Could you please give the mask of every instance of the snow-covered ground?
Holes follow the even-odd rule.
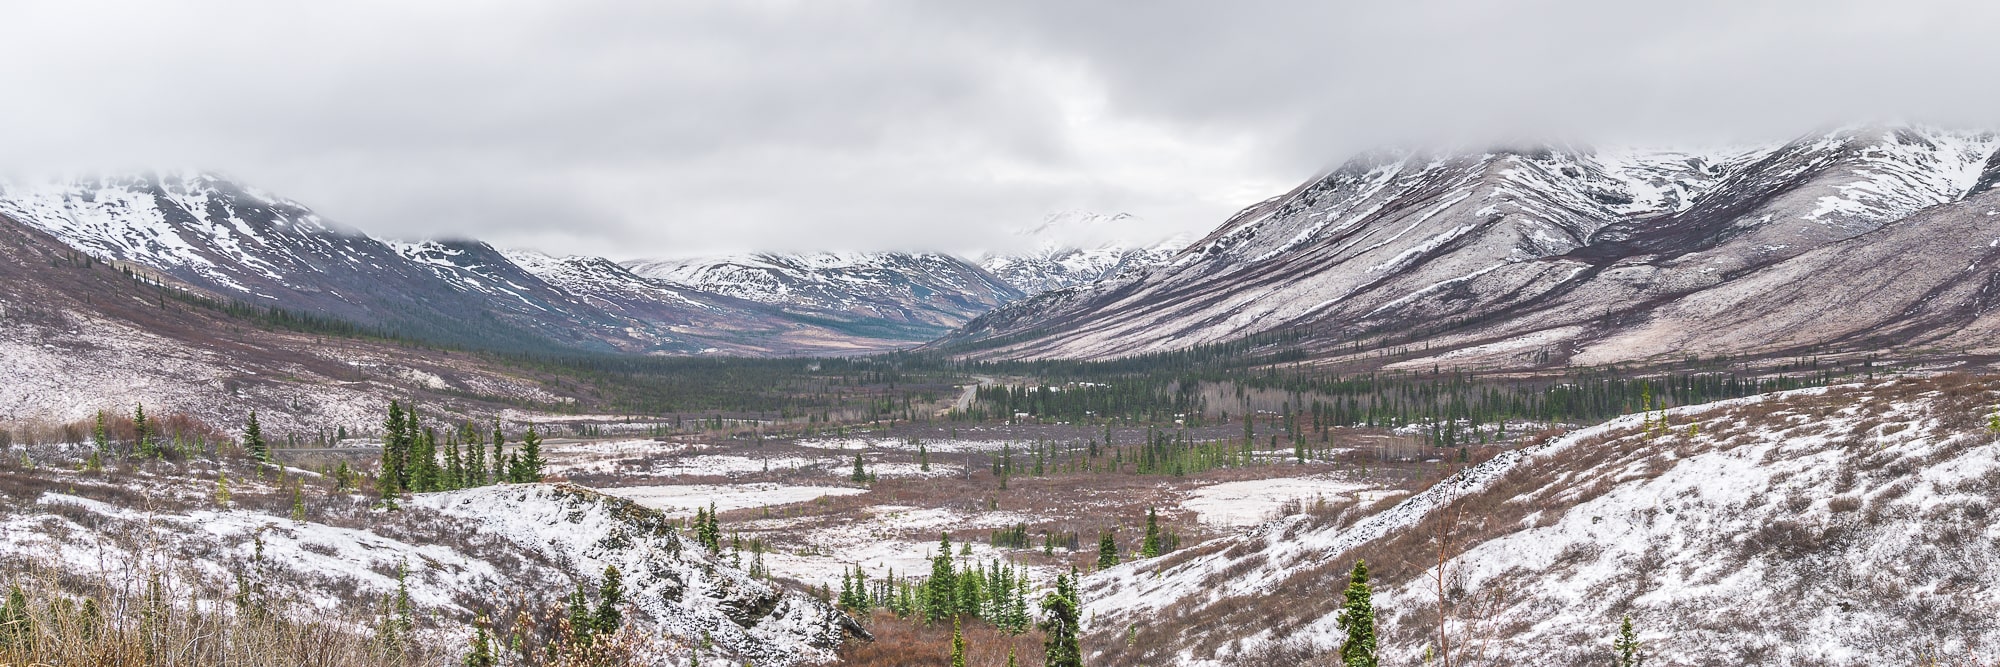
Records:
[[[941,508],[878,505],[868,508],[864,516],[831,525],[804,526],[800,519],[767,519],[740,524],[747,531],[779,530],[804,532],[796,537],[806,547],[763,556],[765,564],[775,576],[792,578],[811,585],[826,584],[837,589],[842,573],[858,565],[873,580],[890,574],[928,576],[929,558],[936,554],[939,532],[968,529],[987,530],[1010,527],[1018,523],[1033,523],[1037,517],[1006,511],[971,513]],[[955,556],[965,544],[971,544],[971,554],[963,558],[982,562],[1002,556],[1002,552],[979,540],[953,543]],[[1027,568],[1031,580],[1039,582],[1051,579],[1056,572]]]
[[[496,611],[509,603],[553,602],[580,584],[594,588],[608,565],[619,568],[654,665],[682,664],[703,636],[714,642],[702,661],[725,664],[791,665],[826,661],[852,625],[845,616],[809,596],[751,577],[724,556],[711,554],[675,530],[671,519],[621,499],[562,484],[501,485],[410,497],[397,512],[368,508],[371,498],[336,495],[308,486],[305,503],[324,508],[305,521],[211,498],[217,482],[182,474],[165,465],[113,487],[100,476],[53,468],[12,472],[14,481],[0,496],[0,558],[57,566],[64,574],[126,587],[156,575],[177,585],[229,591],[248,584],[274,601],[295,601],[365,629],[373,603],[398,589],[397,571],[407,569],[408,591],[423,620],[419,633],[438,646],[461,647],[474,613]],[[240,498],[251,492],[283,495],[283,487],[248,474],[232,480]],[[143,504],[113,503],[102,498],[136,498],[145,493]]]
[[[847,451],[856,451],[874,449],[916,452],[920,446],[909,439],[873,436],[856,436],[841,438],[813,438],[800,440],[796,444],[803,447]],[[995,452],[1010,446],[1022,451],[1029,444],[1015,439],[968,439],[954,438],[932,439],[926,438],[920,440],[922,448],[932,453]]]
[[[1275,513],[1290,500],[1309,506],[1320,500],[1330,502],[1344,498],[1355,497],[1370,501],[1385,497],[1386,492],[1374,491],[1374,485],[1347,480],[1338,475],[1327,474],[1301,477],[1277,478],[1222,483],[1198,488],[1190,492],[1180,507],[1197,513],[1203,523],[1225,528],[1239,528],[1253,526],[1275,518]]]
[[[693,516],[697,510],[711,507],[724,512],[734,510],[811,501],[822,497],[866,494],[866,489],[850,487],[789,485],[774,483],[746,483],[742,484],[710,485],[705,484],[617,487],[596,489],[606,494],[631,500],[660,511],[671,517]]]
[[[1467,664],[1530,653],[1546,665],[1600,665],[1621,617],[1631,615],[1655,664],[1902,665],[1934,658],[1943,663],[1989,655],[1999,646],[2000,530],[1986,517],[2000,488],[2000,447],[1984,422],[2000,392],[2000,383],[1946,377],[1782,393],[1668,410],[1667,429],[1649,428],[1645,415],[1626,416],[1492,459],[1371,516],[1326,526],[1304,516],[1278,520],[1180,557],[1128,564],[1085,577],[1085,602],[1098,627],[1159,623],[1168,608],[1185,635],[1140,637],[1138,641],[1171,642],[1185,664],[1214,665],[1278,646],[1325,651],[1338,642],[1337,591],[1354,559],[1365,557],[1379,570],[1376,594],[1385,657],[1418,662],[1435,635],[1436,575],[1432,522],[1456,515],[1449,534],[1459,541],[1447,567],[1452,632]],[[1287,631],[1273,634],[1272,612],[1245,599],[1298,601],[1277,610]],[[1190,651],[1228,641],[1234,651],[1201,658]]]

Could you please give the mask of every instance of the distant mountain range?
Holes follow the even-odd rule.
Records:
[[[1383,358],[1414,366],[1526,367],[1702,356],[1927,347],[1990,350],[2000,318],[2000,197],[1990,192],[2000,173],[1994,134],[1899,126],[1845,128],[1774,145],[1703,151],[1615,150],[1557,147],[1498,148],[1479,152],[1378,152],[1362,155],[1290,192],[1246,209],[1169,261],[1081,286],[1050,290],[981,316],[934,346],[984,358],[1110,358],[1270,335],[1325,363]]]
[[[406,242],[382,239],[328,223],[303,205],[208,174],[165,174],[0,185],[0,217],[44,232],[92,258],[122,263],[227,300],[327,317],[416,339],[483,349],[734,355],[853,354],[910,347],[944,334],[982,313],[1055,283],[1069,285],[1095,274],[1037,275],[1019,287],[968,261],[946,255],[909,253],[830,253],[630,262],[627,266],[597,257],[562,257],[497,248],[476,240]]]

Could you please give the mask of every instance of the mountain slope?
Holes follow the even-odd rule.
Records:
[[[477,241],[390,242],[333,226],[303,206],[206,174],[172,174],[107,178],[89,178],[35,185],[0,185],[0,214],[37,228],[94,257],[142,267],[228,299],[340,319],[424,340],[482,349],[760,355],[869,352],[907,346],[918,341],[890,325],[902,322],[802,309],[793,312],[752,301],[648,281],[608,261],[592,258],[557,259],[524,252],[506,252]]]
[[[858,317],[894,326],[912,340],[928,339],[963,324],[971,318],[1022,296],[1021,292],[966,261],[947,255],[923,253],[827,253],[799,255],[763,254],[684,260],[645,260],[625,263],[635,274],[689,288],[774,306]]]
[[[2000,646],[2000,627],[1991,614],[2000,576],[1987,512],[2000,478],[2000,447],[1983,423],[1998,385],[1960,375],[1778,394],[1666,411],[1664,431],[1640,414],[1570,433],[1465,470],[1429,490],[1385,508],[1303,514],[1276,520],[1251,533],[1085,577],[1084,599],[1097,627],[1136,629],[1093,647],[1102,663],[1151,664],[1319,664],[1338,645],[1338,595],[1355,560],[1366,559],[1374,573],[1385,661],[1415,662],[1438,644],[1440,566],[1445,570],[1443,626],[1460,664],[1513,664],[1524,655],[1543,665],[1605,665],[1620,618],[1633,617],[1652,663],[1686,665],[1888,665],[1989,655]],[[1443,566],[1437,552],[1439,534],[1447,540]]]
[[[0,366],[0,421],[43,425],[86,419],[100,409],[124,414],[141,402],[156,413],[183,412],[224,428],[240,423],[249,410],[258,410],[267,434],[308,436],[339,425],[356,430],[379,422],[381,407],[389,396],[419,397],[434,409],[454,415],[489,414],[522,402],[549,404],[563,400],[536,380],[460,354],[416,354],[393,344],[322,335],[270,325],[264,311],[233,313],[203,301],[171,279],[130,272],[96,260],[41,231],[0,216]]]
[[[1072,211],[1051,215],[1035,228],[1023,230],[1018,234],[1036,242],[1034,251],[1018,254],[989,254],[979,259],[979,266],[1027,295],[1083,285],[1127,272],[1143,270],[1166,263],[1194,239],[1186,236],[1175,236],[1147,244],[1135,244],[1120,239],[1102,240],[1108,234],[1115,234],[1118,228],[1133,226],[1138,219],[1127,214],[1103,215]]]
[[[1943,206],[1979,206],[1964,199],[1985,174],[1996,145],[1992,135],[1906,128],[1862,128],[1811,136],[1781,146],[1696,153],[1531,149],[1469,154],[1382,153],[1366,155],[1286,195],[1246,209],[1162,269],[1030,299],[979,318],[941,345],[993,357],[1110,357],[1158,351],[1276,331],[1301,331],[1321,358],[1339,358],[1347,348],[1414,345],[1490,366],[1558,362],[1659,313],[1662,306],[1832,245],[1871,242],[1884,226],[1930,224],[1917,211]],[[1632,359],[1670,352],[1659,346],[1624,346],[1591,358]],[[1904,284],[1897,289],[1920,293],[1936,286]],[[1832,340],[1834,333],[1806,331],[1812,340]]]

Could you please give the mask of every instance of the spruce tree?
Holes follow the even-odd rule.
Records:
[[[406,477],[405,466],[407,439],[407,425],[406,416],[399,402],[392,400],[387,417],[384,422],[385,432],[382,445],[380,474],[377,484],[384,499],[392,501],[401,491]]]
[[[1616,667],[1642,667],[1643,657],[1641,653],[1641,646],[1637,638],[1635,629],[1630,616],[1626,615],[1622,620],[1618,635],[1614,640],[1613,645]]]
[[[854,460],[852,472],[850,476],[850,481],[858,483],[865,483],[868,479],[866,470],[864,466],[864,460],[862,454],[857,453]]]
[[[1156,509],[1149,507],[1146,522],[1146,532],[1142,544],[1141,557],[1151,558],[1159,556],[1162,551],[1161,547],[1160,532]]]
[[[458,444],[455,435],[447,444],[444,454],[445,464],[442,472],[440,486],[442,490],[453,490],[468,487],[465,480],[467,471],[460,453]]]
[[[35,630],[30,608],[24,592],[18,585],[11,586],[4,605],[0,605],[0,644],[24,653],[30,651],[35,637]]]
[[[1073,580],[1073,575],[1059,575],[1056,581],[1055,589],[1040,602],[1044,616],[1038,627],[1045,633],[1045,667],[1082,667],[1080,643],[1080,606]]]
[[[941,533],[938,553],[932,557],[932,569],[930,577],[925,584],[925,604],[928,621],[938,623],[954,615],[959,608],[956,602],[957,584],[952,560],[949,534]]]
[[[1347,667],[1379,667],[1375,652],[1377,643],[1372,596],[1372,588],[1368,580],[1369,575],[1365,561],[1358,561],[1350,574],[1350,583],[1345,592],[1345,602],[1337,620],[1346,635],[1340,649],[1341,663]]]
[[[1097,568],[1101,570],[1111,568],[1119,564],[1118,550],[1113,532],[1107,530],[1101,534],[1098,552]]]
[[[94,448],[98,452],[104,454],[110,453],[111,445],[108,433],[107,416],[103,410],[97,411],[92,435]]]
[[[511,481],[509,474],[511,470],[511,466],[505,454],[504,449],[505,438],[499,422],[495,420],[492,435],[492,478],[494,482]]]
[[[490,622],[487,616],[482,613],[477,617],[469,651],[463,662],[463,667],[498,667],[498,661],[493,648],[493,643],[489,628]]]
[[[431,492],[439,489],[440,469],[438,465],[435,430],[429,427],[418,428],[413,418],[407,426],[412,436],[408,459],[409,477],[408,481],[409,489],[415,492]]]
[[[623,619],[619,606],[623,604],[622,575],[615,566],[607,566],[599,590],[599,602],[595,613],[594,624],[598,632],[605,634],[614,634],[621,628]]]
[[[256,460],[267,463],[270,459],[269,447],[262,435],[256,412],[252,410],[249,414],[246,422],[243,440],[244,447]]]
[[[148,435],[149,424],[143,408],[143,403],[135,404],[134,418],[133,418],[135,434],[134,446],[136,455],[143,457],[151,455],[150,439]]]
[[[540,453],[541,440],[536,431],[535,425],[530,423],[527,431],[524,435],[518,456],[515,461],[514,479],[515,483],[534,483],[541,481],[546,463]]]
[[[959,619],[954,616],[954,631],[952,636],[950,662],[951,667],[966,667],[965,654],[965,644]]]
[[[569,639],[574,643],[581,645],[590,643],[596,630],[595,615],[589,603],[585,584],[579,580],[576,590],[568,597],[568,622],[571,634]]]
[[[485,453],[485,444],[478,439],[478,434],[468,421],[463,429],[462,439],[466,446],[465,457],[465,476],[462,482],[465,487],[479,487],[487,484],[487,467]]]

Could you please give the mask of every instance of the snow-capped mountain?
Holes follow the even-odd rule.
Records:
[[[818,309],[809,304],[788,308],[645,278],[602,258],[553,258],[530,252],[506,251],[472,240],[406,242],[380,239],[330,224],[302,205],[206,174],[166,174],[0,185],[0,216],[34,227],[91,256],[120,263],[239,302],[331,317],[410,337],[485,348],[516,349],[565,348],[623,352],[765,354],[868,352],[914,345],[1000,302],[958,299],[954,292],[933,299],[922,283],[910,288],[909,309],[964,313],[930,320],[887,309]],[[975,269],[961,280],[974,285],[984,276]]]
[[[1982,286],[2000,219],[1986,214],[2000,204],[1985,192],[1996,179],[1994,135],[1910,127],[1840,129],[1779,145],[1707,151],[1594,150],[1583,148],[1498,149],[1477,153],[1382,152],[1363,155],[1293,191],[1244,210],[1161,268],[1038,296],[985,315],[944,341],[959,350],[978,350],[982,340],[1004,340],[977,353],[1003,357],[1106,357],[1167,350],[1275,331],[1298,331],[1324,358],[1416,344],[1460,364],[1593,363],[1688,352],[1681,342],[1714,352],[1775,351],[1829,342],[1855,342],[1860,332],[1893,330],[1908,344],[1964,339],[1963,329],[1988,330]]]
[[[1093,661],[1102,664],[1328,664],[1344,636],[1337,621],[1349,570],[1362,559],[1371,566],[1383,663],[1417,664],[1445,649],[1459,664],[1531,664],[1561,666],[1607,664],[1621,618],[1632,618],[1650,665],[1881,665],[1968,660],[2000,648],[2000,626],[1989,620],[2000,581],[1988,505],[2000,478],[2000,448],[1983,421],[1993,382],[1964,375],[1774,394],[1628,416],[1501,454],[1409,497],[1294,514],[1166,558],[1137,561],[1084,577],[1082,597],[1094,627],[1121,629]],[[1953,628],[1948,640],[1925,642],[1934,628]]]
[[[1128,214],[1107,215],[1076,211],[1051,214],[1040,226],[1020,231],[1019,235],[1035,241],[1034,251],[1017,254],[989,254],[979,259],[979,266],[1027,295],[1087,284],[1126,272],[1142,270],[1163,264],[1195,239],[1185,235],[1177,235],[1142,245],[1119,240],[1104,240],[1106,235],[1097,230],[1135,226],[1136,218]]]
[[[776,306],[840,313],[898,325],[936,335],[960,325],[971,318],[1022,296],[1019,291],[967,261],[945,254],[888,252],[860,253],[828,252],[808,254],[760,254],[681,260],[640,260],[624,264],[638,275],[694,289]]]

